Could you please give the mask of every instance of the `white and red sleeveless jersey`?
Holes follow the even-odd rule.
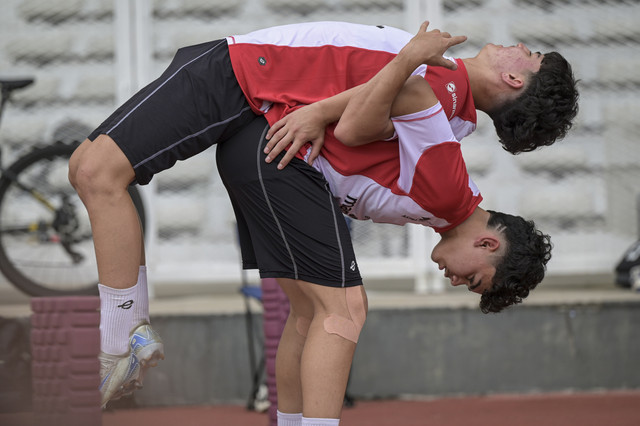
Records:
[[[483,198],[468,175],[458,140],[475,130],[476,114],[465,67],[461,60],[456,60],[459,69],[452,71],[444,68],[420,66],[412,74],[425,76],[441,103],[428,110],[392,119],[398,137],[390,141],[379,141],[353,148],[345,146],[333,136],[333,126],[328,127],[321,156],[313,165],[325,175],[333,193],[340,201],[343,212],[353,218],[393,224],[417,223],[430,226],[440,233],[456,226],[469,216]],[[412,37],[411,33],[385,26],[370,26],[337,22],[318,22],[275,27],[228,38],[230,56],[235,74],[255,113],[263,113],[271,125],[297,107],[324,99],[367,81],[389,62]]]
[[[343,213],[356,219],[395,224],[417,223],[433,227],[438,232],[443,232],[460,224],[472,213],[482,200],[479,190],[468,174],[459,143],[454,136],[440,103],[427,110],[392,118],[398,138],[391,141],[379,141],[357,147],[348,147],[338,142],[332,149],[322,151],[313,166],[324,174],[335,197],[339,199]]]

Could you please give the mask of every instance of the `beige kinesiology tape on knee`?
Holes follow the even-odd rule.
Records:
[[[324,321],[324,328],[327,333],[338,335],[355,343],[358,342],[359,335],[364,325],[366,318],[366,310],[365,301],[361,286],[349,287],[345,289],[346,302],[350,317],[348,318],[335,314],[330,314]]]

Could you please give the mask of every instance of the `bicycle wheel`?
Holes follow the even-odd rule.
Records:
[[[34,149],[20,158],[7,169],[0,180],[0,270],[13,285],[30,296],[55,296],[97,294],[98,275],[90,223],[87,211],[73,188],[68,181],[68,160],[78,144],[57,143],[52,145]],[[145,212],[137,187],[131,186],[129,191],[140,216],[143,231],[145,224]]]

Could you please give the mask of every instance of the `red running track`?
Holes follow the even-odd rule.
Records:
[[[640,426],[640,390],[628,391],[579,394],[553,394],[448,398],[416,401],[385,400],[381,401],[356,401],[355,407],[343,409],[342,426],[517,426]],[[266,414],[250,412],[241,406],[196,406],[134,409],[103,412],[101,426],[266,426],[269,422]],[[31,426],[29,414],[0,414],[0,425],[15,426]]]
[[[640,391],[585,394],[560,394],[525,396],[498,396],[436,399],[423,401],[357,401],[354,407],[343,409],[342,426],[500,426],[640,426]],[[150,410],[123,411],[103,414],[103,426],[140,425],[165,426],[267,426],[268,415],[248,412],[242,407],[222,406],[218,407],[173,408]]]

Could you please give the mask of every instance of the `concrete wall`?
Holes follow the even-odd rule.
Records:
[[[350,394],[357,398],[395,397],[403,395],[423,395],[432,396],[563,391],[640,388],[640,308],[640,298],[619,302],[575,303],[524,306],[498,315],[483,315],[475,308],[453,308],[375,309],[371,310],[356,353],[349,389]],[[144,389],[136,393],[136,402],[142,406],[218,403],[246,401],[250,389],[249,364],[244,316],[240,314],[224,315],[160,316],[152,318],[154,326],[165,338],[167,360],[148,373]]]

